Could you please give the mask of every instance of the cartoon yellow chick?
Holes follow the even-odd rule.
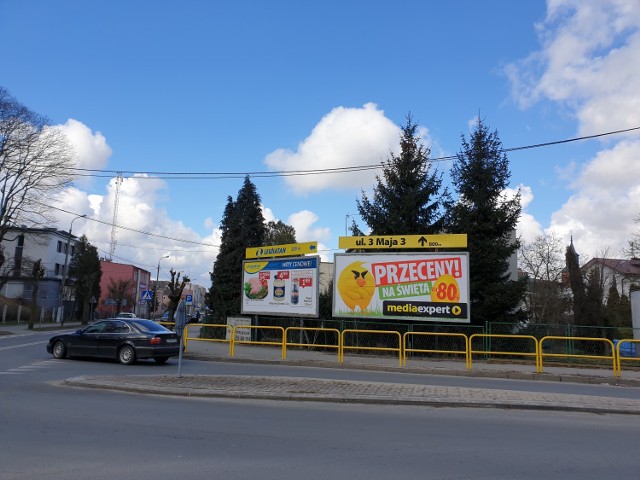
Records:
[[[337,288],[340,296],[349,309],[355,312],[356,306],[360,307],[361,312],[367,308],[373,296],[375,288],[374,280],[367,268],[365,268],[363,262],[358,261],[351,264],[344,268],[338,279]]]

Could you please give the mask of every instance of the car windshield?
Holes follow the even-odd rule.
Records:
[[[149,320],[139,319],[141,320],[136,320],[129,322],[136,326],[140,331],[147,332],[155,332],[160,333],[165,332],[171,332],[167,328],[153,321]]]

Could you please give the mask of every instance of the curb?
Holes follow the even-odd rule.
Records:
[[[247,376],[159,376],[78,377],[65,380],[59,383],[71,387],[100,389],[140,394],[179,396],[199,398],[219,398],[257,400],[321,402],[348,404],[363,404],[421,406],[436,408],[495,408],[521,410],[574,412],[607,414],[640,415],[640,400],[575,395],[571,394],[554,394],[460,387],[447,387],[370,382],[318,379]]]

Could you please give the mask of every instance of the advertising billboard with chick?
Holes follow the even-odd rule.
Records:
[[[369,254],[336,254],[334,258],[334,269],[333,316],[363,318],[369,319],[434,321],[460,323],[469,323],[469,290],[468,253],[371,253]]]

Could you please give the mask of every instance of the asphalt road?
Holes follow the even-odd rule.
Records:
[[[521,381],[501,378],[431,375],[355,369],[303,367],[272,364],[195,361],[185,358],[180,372],[185,375],[203,375],[282,376],[287,377],[415,384],[416,385],[436,385],[446,387],[497,389],[525,392],[582,395],[634,399],[640,399],[640,388],[602,384]],[[52,336],[51,332],[23,332],[18,335],[0,336],[0,383],[7,376],[42,369],[51,370],[43,367],[51,362],[58,364],[45,350],[47,340]],[[177,359],[171,359],[167,365],[160,366],[151,361],[138,362],[136,365],[125,367],[112,362],[96,360],[63,361],[65,369],[59,378],[52,377],[47,380],[71,378],[86,375],[177,375]]]
[[[241,479],[294,479],[359,478],[510,479],[556,478],[573,479],[638,478],[637,451],[640,416],[579,413],[378,405],[359,405],[170,397],[60,387],[59,380],[84,375],[175,375],[177,366],[174,360],[163,367],[147,361],[128,368],[112,362],[52,359],[43,349],[48,335],[36,334],[0,339],[0,480],[45,478],[101,480],[122,477],[143,479],[208,478]],[[490,379],[446,377],[264,365],[230,364],[186,360],[182,371],[190,374],[315,376],[369,381],[442,382],[462,382],[462,386],[492,388],[493,384],[518,390],[555,388],[570,393],[637,396],[637,389],[592,385],[570,385]]]

